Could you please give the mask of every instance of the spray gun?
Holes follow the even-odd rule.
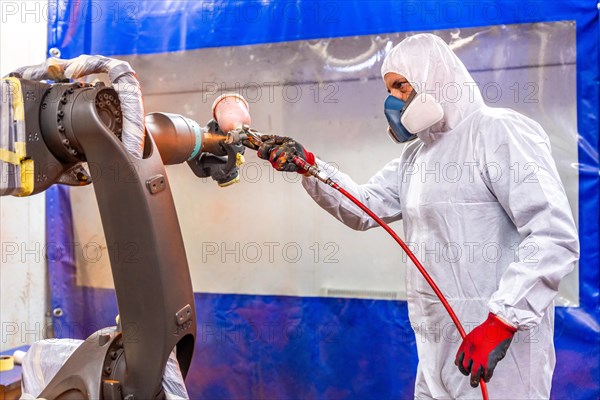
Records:
[[[253,129],[251,129],[249,125],[245,124],[233,130],[228,133],[227,141],[231,143],[241,143],[245,146],[254,150],[256,150],[261,146],[263,142],[262,138],[263,134]],[[295,156],[292,160],[296,165],[325,184],[333,187],[334,182],[328,176],[324,171],[322,171],[299,156]]]

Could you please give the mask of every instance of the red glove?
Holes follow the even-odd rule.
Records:
[[[470,332],[463,341],[456,355],[455,364],[465,376],[471,375],[470,383],[473,388],[477,387],[482,376],[486,383],[491,379],[494,370],[498,361],[504,358],[513,337],[517,329],[501,320],[493,314],[489,313],[487,320]]]
[[[274,169],[281,171],[297,172],[303,174],[307,172],[296,165],[293,161],[294,157],[297,156],[303,159],[313,166],[315,163],[315,158],[314,154],[306,150],[302,145],[291,138],[273,135],[262,135],[263,144],[258,148],[258,157],[267,160],[269,160]]]

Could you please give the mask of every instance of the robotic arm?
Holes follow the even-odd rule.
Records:
[[[165,366],[170,353],[175,348],[182,375],[186,375],[192,359],[196,330],[196,316],[192,286],[182,237],[164,165],[187,162],[196,176],[212,178],[224,187],[238,180],[238,169],[244,150],[240,137],[224,134],[213,121],[204,129],[195,122],[180,115],[156,113],[146,116],[146,130],[140,154],[135,154],[123,142],[124,118],[118,92],[102,84],[62,83],[51,84],[22,78],[16,75],[21,92],[26,142],[20,159],[21,165],[30,165],[21,174],[21,181],[27,181],[28,189],[19,195],[39,194],[55,183],[77,186],[93,183],[107,241],[120,316],[120,326],[103,329],[91,335],[73,354],[41,394],[45,399],[159,399],[165,397],[161,384]],[[110,251],[112,245],[123,245],[132,242],[140,249],[133,260],[120,258],[118,252]],[[14,123],[12,118],[2,124]],[[82,165],[88,163],[89,173]]]

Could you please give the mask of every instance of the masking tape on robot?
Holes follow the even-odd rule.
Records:
[[[27,196],[33,193],[34,187],[34,164],[32,160],[26,158],[27,154],[26,151],[27,147],[25,141],[16,141],[14,144],[14,152],[7,149],[0,149],[0,160],[12,164],[21,166],[21,189],[17,196]],[[6,82],[10,85],[10,92],[12,95],[13,119],[17,122],[17,126],[24,130],[24,103],[21,82],[15,77],[2,78]]]
[[[5,371],[12,370],[14,367],[14,358],[11,356],[0,356],[0,371]]]
[[[22,90],[20,81],[14,77],[8,77],[2,79],[3,86],[5,83],[9,85],[9,96],[11,96],[13,112],[12,118],[22,124],[24,120],[24,106]],[[22,159],[26,157],[26,142],[16,141],[14,144],[14,151],[3,148],[0,149],[0,160],[11,164],[18,165],[21,163]]]
[[[20,197],[28,196],[32,194],[34,189],[34,164],[33,160],[29,159],[25,159],[21,161],[21,184],[22,188],[20,193],[17,195]]]
[[[19,155],[15,152],[13,152],[3,148],[0,148],[0,161],[1,161],[15,165],[19,165],[20,163],[20,159]]]

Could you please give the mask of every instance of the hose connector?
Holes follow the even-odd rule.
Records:
[[[296,155],[293,160],[296,165],[304,170],[309,174],[324,183],[330,186],[334,186],[334,183],[328,175],[323,171],[314,165],[309,164],[306,160]]]

